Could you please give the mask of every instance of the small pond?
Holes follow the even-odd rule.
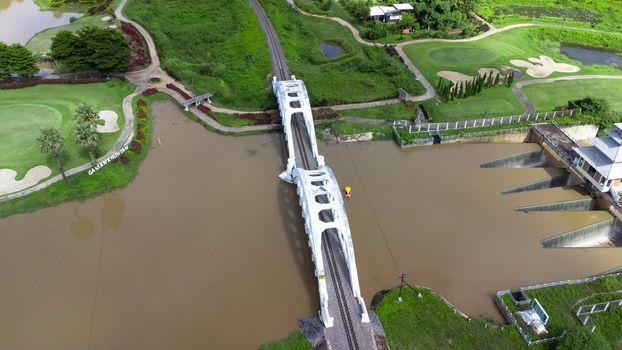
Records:
[[[15,43],[20,43],[25,44],[34,34],[45,29],[64,25],[69,23],[71,17],[81,17],[80,13],[70,13],[54,11],[41,11],[33,0],[0,0],[0,41],[10,44]]]
[[[622,69],[622,56],[613,51],[602,49],[574,46],[562,44],[560,50],[564,55],[588,65],[592,65],[596,64],[605,65],[615,64],[620,69]]]
[[[321,43],[320,46],[324,56],[329,59],[335,58],[336,57],[343,53],[343,48],[335,44],[329,43]]]

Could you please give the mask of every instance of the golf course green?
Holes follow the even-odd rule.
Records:
[[[104,110],[113,110],[119,114],[118,124],[123,127],[125,120],[122,107],[122,99],[133,91],[132,86],[118,80],[112,80],[105,83],[78,85],[40,85],[21,89],[5,90],[0,90],[0,169],[12,169],[16,171],[18,179],[24,176],[29,169],[38,165],[45,165],[52,169],[52,174],[58,174],[58,169],[52,159],[41,154],[38,148],[37,139],[42,128],[53,127],[59,130],[61,134],[65,139],[65,147],[66,151],[63,155],[63,162],[66,170],[89,161],[89,156],[74,143],[74,131],[75,127],[74,112],[77,106],[84,103],[92,106],[95,111]],[[100,142],[97,154],[102,155],[107,152],[117,139],[121,131],[100,135]]]

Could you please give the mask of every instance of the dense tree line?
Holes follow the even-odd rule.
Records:
[[[63,65],[63,67],[71,71],[98,71],[102,72],[121,71],[127,68],[131,56],[129,51],[127,39],[120,33],[114,30],[92,26],[88,26],[74,33],[67,31],[60,31],[52,38],[51,53],[51,57]]]
[[[0,42],[0,80],[5,80],[9,78],[13,75],[22,76],[30,76],[34,74],[39,70],[36,66],[37,59],[30,51],[20,44],[13,44],[9,46],[2,42]]]
[[[402,13],[402,19],[399,25],[380,23],[373,21],[368,21],[369,12],[369,8],[375,5],[375,2],[369,0],[365,1],[359,0],[339,0],[341,3],[351,15],[364,22],[366,29],[363,34],[369,39],[377,39],[392,34],[396,34],[401,32],[402,28],[409,28],[414,31],[425,30],[428,36],[444,36],[453,29],[459,28],[464,30],[467,36],[476,28],[468,19],[469,12],[475,9],[480,0],[418,0],[410,1],[414,8],[414,13]],[[389,5],[399,1],[394,0],[389,0],[382,3]]]
[[[501,82],[502,77],[500,73],[494,74],[492,72],[479,75],[479,74],[472,79],[457,83],[441,78],[440,77],[437,86],[437,93],[443,101],[448,101],[456,99],[460,99],[475,95],[481,92],[483,89],[499,85]],[[514,78],[514,74],[512,73],[503,76],[504,81],[502,85],[510,87]]]

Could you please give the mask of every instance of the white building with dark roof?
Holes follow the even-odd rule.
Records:
[[[573,148],[578,155],[574,162],[578,171],[598,189],[603,192],[608,192],[612,188],[617,192],[622,191],[622,123],[616,123],[613,128],[606,136],[590,139],[592,146]]]
[[[369,18],[378,21],[389,23],[398,23],[402,18],[402,12],[411,12],[415,10],[412,5],[405,3],[401,4],[396,4],[389,6],[374,6],[370,8]]]

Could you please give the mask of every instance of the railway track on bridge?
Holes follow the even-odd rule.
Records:
[[[361,332],[360,325],[357,329],[359,320],[354,319],[352,312],[356,313],[356,310],[352,309],[353,305],[348,305],[354,300],[354,296],[350,293],[348,278],[343,274],[341,269],[347,264],[340,254],[340,248],[336,253],[334,247],[339,245],[339,238],[336,229],[327,229],[322,235],[321,244],[328,270],[331,284],[334,289],[336,308],[333,313],[335,318],[341,321],[336,323],[332,334],[340,338],[343,330],[343,339],[338,339],[332,344],[328,344],[329,348],[357,350],[370,348],[365,336],[357,337],[357,331]],[[258,0],[249,0],[250,5],[256,14],[266,38],[267,43],[271,56],[273,75],[280,81],[288,81],[291,77],[280,41],[265,11]],[[288,136],[293,139],[296,156],[296,167],[306,170],[316,170],[318,165],[309,140],[311,136],[301,113],[294,113],[290,119],[292,134]],[[333,222],[335,218],[332,212],[323,211],[319,214],[321,220],[325,222]]]
[[[335,257],[335,254],[332,245],[330,241],[329,232],[325,232],[322,237],[322,244],[324,248],[325,255],[327,258],[329,268],[337,296],[337,300],[339,307],[339,311],[343,322],[343,326],[345,333],[349,349],[352,350],[360,350],[353,322],[348,305],[342,279],[340,275]]]

